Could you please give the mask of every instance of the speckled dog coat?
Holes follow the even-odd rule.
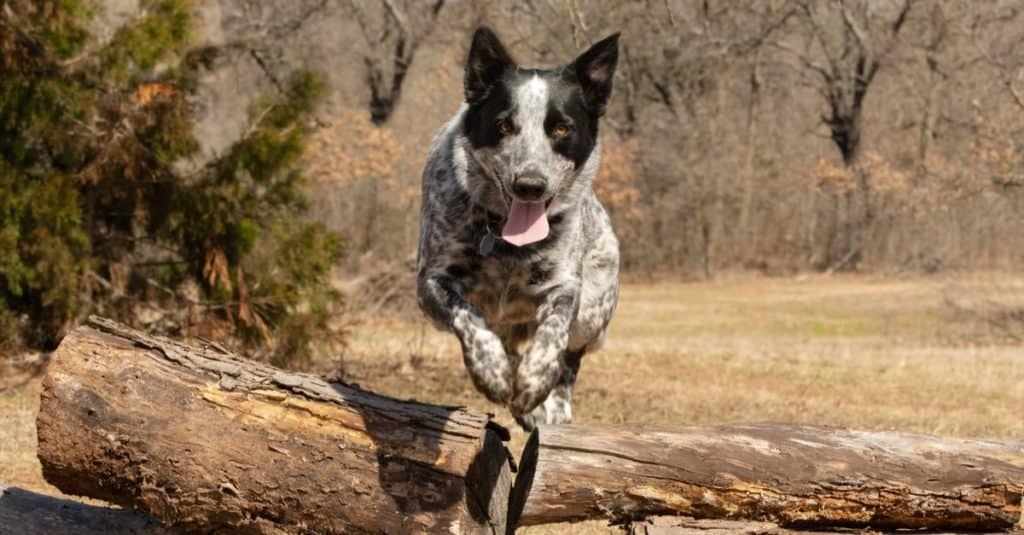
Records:
[[[563,68],[543,70],[517,67],[493,32],[481,27],[474,35],[466,67],[465,104],[436,136],[423,174],[421,223],[417,270],[417,291],[420,307],[436,325],[454,333],[461,342],[466,366],[475,386],[491,401],[507,405],[520,424],[530,430],[536,422],[565,423],[572,421],[571,393],[584,353],[601,345],[618,297],[619,247],[608,216],[590,187],[599,167],[598,123],[610,95],[618,48],[618,34],[599,42]]]

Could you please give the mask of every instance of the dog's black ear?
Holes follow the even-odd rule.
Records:
[[[485,97],[488,91],[500,78],[505,69],[514,63],[497,36],[491,29],[485,26],[481,26],[474,33],[466,65],[464,87],[466,101],[471,104],[476,102]]]
[[[618,57],[618,41],[621,34],[615,33],[592,46],[573,61],[569,66],[574,72],[582,88],[588,107],[598,116],[602,115],[611,93],[613,79]]]

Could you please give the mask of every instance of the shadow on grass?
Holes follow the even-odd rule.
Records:
[[[0,483],[0,535],[44,535],[65,534],[88,535],[126,535],[143,533],[157,535],[178,533],[165,528],[157,521],[142,513],[122,509],[90,505],[45,495],[13,487],[7,487]]]

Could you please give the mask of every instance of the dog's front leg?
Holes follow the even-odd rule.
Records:
[[[537,311],[538,326],[532,341],[516,371],[513,397],[509,407],[513,415],[521,416],[530,412],[545,399],[561,376],[562,370],[561,355],[567,347],[571,324],[579,302],[577,289],[561,288],[550,291],[543,299]]]
[[[457,281],[447,276],[420,277],[417,290],[420,307],[434,322],[456,334],[462,346],[464,362],[476,388],[494,403],[507,404],[512,392],[512,377],[514,366],[507,357],[502,342],[488,327],[480,311],[465,299]]]

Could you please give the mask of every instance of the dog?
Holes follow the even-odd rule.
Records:
[[[465,69],[463,106],[436,134],[422,177],[422,207],[417,263],[417,303],[436,327],[453,332],[461,343],[464,363],[476,388],[491,401],[505,405],[523,428],[531,431],[537,423],[558,424],[572,421],[571,395],[583,355],[601,345],[618,300],[619,246],[609,217],[591,187],[601,159],[597,128],[609,99],[618,56],[618,33],[598,42],[566,66],[555,69],[533,69],[518,67],[493,31],[482,26],[474,33]]]

